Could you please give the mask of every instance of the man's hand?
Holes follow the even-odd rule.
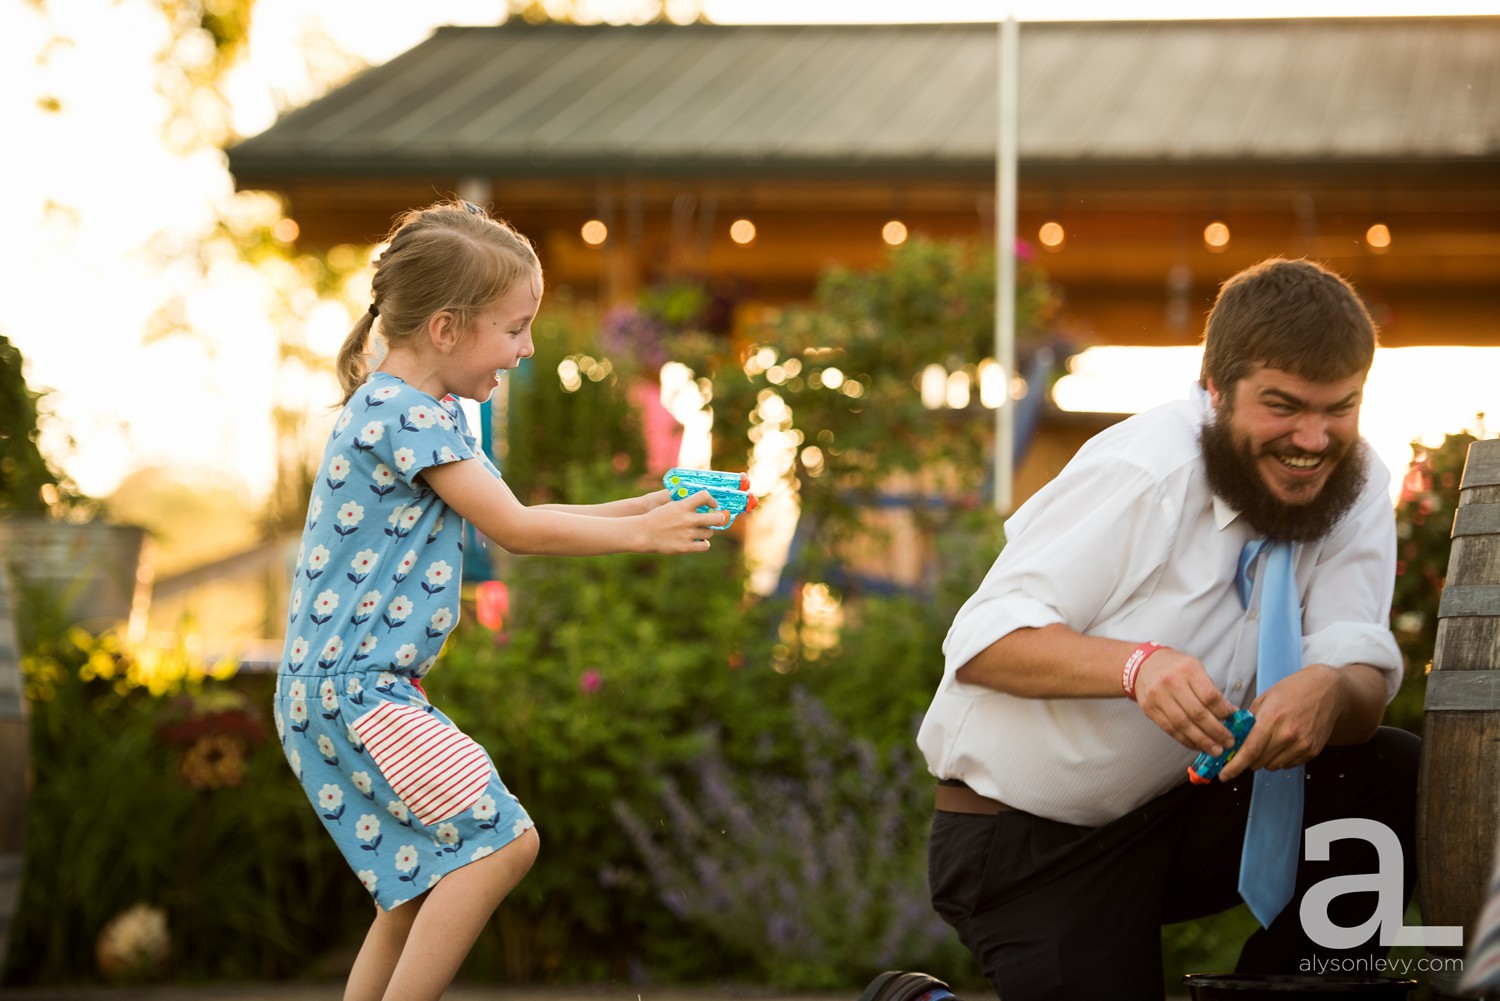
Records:
[[[1220,772],[1220,779],[1227,782],[1253,769],[1278,770],[1305,764],[1331,743],[1358,743],[1368,739],[1378,725],[1385,705],[1385,685],[1380,671],[1363,663],[1337,668],[1317,663],[1296,671],[1257,697],[1250,707],[1257,721],[1242,750]]]
[[[1232,744],[1232,735],[1222,721],[1236,710],[1217,688],[1198,659],[1169,647],[1153,652],[1142,664],[1136,679],[1135,692],[1137,701],[1149,719],[1170,736],[1188,749],[1217,755]]]

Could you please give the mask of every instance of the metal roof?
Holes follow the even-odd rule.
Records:
[[[970,173],[992,170],[996,135],[997,30],[992,24],[584,26],[508,24],[492,27],[445,27],[388,64],[375,67],[229,150],[231,168],[243,181],[318,175],[395,176],[437,171],[509,176],[651,173]],[[1146,22],[1028,23],[1020,30],[1020,155],[1024,161],[1123,163],[1485,160],[1500,157],[1500,17]]]

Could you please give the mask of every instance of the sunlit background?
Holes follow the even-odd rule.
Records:
[[[180,156],[161,135],[166,106],[156,92],[153,53],[165,43],[165,29],[152,4],[92,2],[10,6],[0,36],[0,131],[18,139],[3,163],[12,227],[0,250],[8,291],[0,300],[0,328],[27,356],[30,384],[50,391],[45,448],[87,494],[106,496],[136,469],[161,468],[193,482],[226,486],[254,500],[270,489],[276,457],[272,427],[265,415],[287,387],[277,385],[275,347],[264,277],[229,252],[192,265],[180,250],[213,225],[216,215],[275,211],[252,197],[235,198],[222,154],[213,149]],[[257,4],[248,58],[228,78],[228,121],[238,136],[262,132],[282,110],[308,102],[364,64],[382,63],[416,44],[438,24],[496,22],[504,18],[505,2],[437,0],[425,3],[263,0]],[[1403,469],[1413,440],[1474,427],[1500,377],[1496,351],[1432,347],[1382,351],[1371,378],[1363,426],[1385,462]],[[990,3],[938,0],[922,4],[792,0],[704,0],[702,11],[721,22],[987,20],[1010,13],[1024,20],[1117,17],[1119,5],[1085,2]],[[1197,373],[1196,348],[1098,348],[1083,351],[1056,391],[1065,409],[1133,411],[1180,394]],[[1496,3],[1245,2],[1212,4],[1159,0],[1130,6],[1134,18],[1496,13]],[[331,353],[347,331],[349,317],[335,305],[312,315],[308,346]],[[624,21],[642,18],[641,5],[619,0],[574,3],[578,18]],[[1065,247],[1067,233],[1055,222],[1026,237],[1047,248]],[[893,218],[879,236],[890,245],[905,240],[905,225]],[[753,220],[736,221],[735,240],[755,240]],[[1368,242],[1399,240],[1399,233],[1371,232]],[[176,296],[177,316],[162,317],[161,306]],[[1209,244],[1233,234],[1204,232]]]

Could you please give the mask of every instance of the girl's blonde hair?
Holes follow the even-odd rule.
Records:
[[[457,199],[404,213],[393,228],[386,248],[377,261],[372,282],[373,304],[355,324],[338,352],[336,370],[346,402],[370,374],[367,355],[370,336],[378,315],[382,335],[390,346],[399,345],[419,335],[432,317],[443,310],[454,314],[461,329],[468,329],[481,311],[495,302],[522,278],[539,284],[542,272],[540,262],[529,240],[504,221],[494,219],[474,204]]]

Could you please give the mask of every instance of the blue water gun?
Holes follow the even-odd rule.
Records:
[[[1207,785],[1217,777],[1222,769],[1235,755],[1254,726],[1255,718],[1248,710],[1239,709],[1223,721],[1234,737],[1235,744],[1216,756],[1201,752],[1188,769],[1188,777],[1193,784]]]
[[[729,513],[729,520],[726,524],[709,526],[715,530],[722,530],[728,527],[738,515],[754,509],[759,501],[749,490],[749,480],[747,474],[676,467],[667,471],[663,477],[663,484],[668,490],[672,500],[684,499],[700,491],[708,491],[718,508]],[[704,504],[697,509],[701,513],[716,509]]]

